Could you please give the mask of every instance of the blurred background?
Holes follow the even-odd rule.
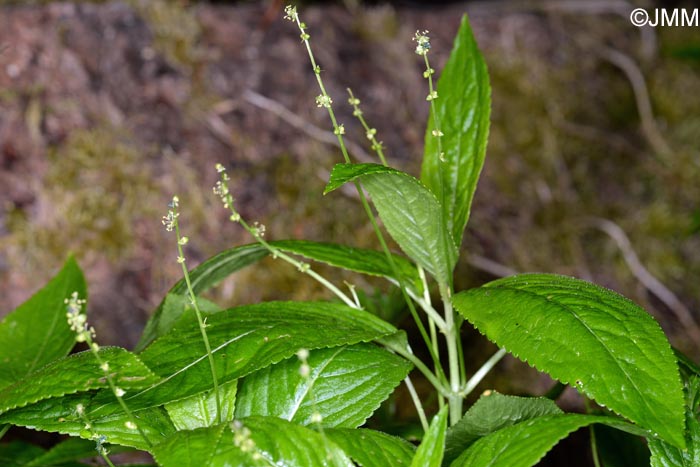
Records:
[[[228,166],[238,207],[247,219],[265,224],[269,239],[294,238],[341,242],[364,247],[378,247],[357,200],[349,192],[320,196],[332,165],[341,160],[325,112],[313,103],[318,90],[295,26],[282,19],[284,2],[130,0],[95,2],[2,2],[0,11],[0,315],[6,314],[46,282],[72,252],[88,276],[90,317],[102,343],[133,347],[147,318],[180,276],[174,237],[159,222],[173,193],[181,197],[181,227],[190,238],[187,255],[191,267],[223,249],[251,241],[239,227],[230,223],[211,190],[217,178],[215,162]],[[489,68],[493,92],[492,126],[487,158],[458,267],[456,287],[462,290],[517,271],[562,273],[590,280],[615,290],[641,304],[658,319],[673,344],[698,360],[700,349],[700,27],[634,27],[628,17],[633,8],[698,8],[694,2],[598,0],[451,2],[301,2],[300,13],[310,29],[312,45],[357,161],[371,157],[364,132],[346,102],[348,86],[361,101],[365,116],[383,142],[391,164],[418,175],[428,109],[422,63],[411,40],[416,29],[431,31],[431,63],[439,71],[447,58],[463,12],[467,12]],[[273,299],[310,299],[327,295],[291,268],[271,266],[265,261],[228,279],[210,297],[226,305]],[[552,383],[524,364],[506,358],[485,386],[516,393],[543,393]],[[330,278],[352,282],[365,291],[368,307],[401,324],[400,302],[386,293],[386,284],[322,269]],[[467,359],[477,367],[495,349],[475,333],[464,330]]]

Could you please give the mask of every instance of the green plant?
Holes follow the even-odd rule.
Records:
[[[161,466],[285,465],[310,467],[331,465],[394,466],[532,466],[559,441],[578,428],[597,425],[591,436],[595,465],[613,465],[614,455],[642,446],[641,461],[657,465],[697,465],[700,460],[700,427],[697,416],[700,369],[670,346],[659,326],[643,309],[616,293],[577,279],[545,274],[525,274],[494,281],[479,288],[454,292],[453,273],[486,149],[490,106],[488,75],[465,17],[436,89],[428,56],[430,44],[427,32],[416,33],[416,52],[424,60],[431,114],[428,124],[421,180],[388,166],[374,130],[364,121],[358,99],[350,92],[350,102],[382,164],[352,164],[344,145],[344,127],[338,123],[309,44],[309,34],[292,7],[285,13],[299,28],[321,91],[316,104],[328,110],[345,162],[334,167],[325,193],[352,183],[381,244],[381,251],[299,240],[267,241],[263,224],[248,223],[236,209],[224,166],[216,166],[221,178],[214,189],[235,222],[249,232],[256,241],[220,253],[189,271],[183,248],[189,241],[180,232],[177,197],[162,222],[176,233],[177,259],[184,273],[152,315],[134,352],[114,347],[100,348],[82,310],[87,290],[80,269],[72,258],[50,283],[0,324],[0,423],[67,434],[72,437],[47,451],[21,441],[0,445],[3,465],[76,465],[94,449],[111,465],[108,449],[127,448],[149,451]],[[322,302],[265,302],[223,310],[200,296],[225,277],[268,256],[290,264],[331,291],[335,300]],[[362,308],[365,295],[349,285],[346,292],[316,272],[308,260],[359,273],[384,277],[397,287],[419,330],[430,358],[426,363],[415,355],[404,332]],[[549,397],[514,397],[487,391],[465,413],[464,400],[507,351],[560,381]],[[404,439],[361,427],[403,380],[425,432],[417,448]],[[475,373],[468,376],[459,331],[466,320],[501,348]],[[572,385],[588,402],[589,414],[564,413],[553,401],[565,385]],[[435,388],[437,413],[430,422],[409,374],[413,368]],[[379,219],[406,256],[392,253],[381,229]],[[77,338],[90,350],[69,356]],[[433,303],[432,292],[438,293],[442,304]],[[606,438],[621,439],[613,447]],[[378,218],[364,193],[369,193]]]

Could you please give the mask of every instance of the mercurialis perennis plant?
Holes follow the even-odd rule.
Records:
[[[286,7],[285,16],[307,54],[319,91],[314,104],[326,112],[340,151],[323,194],[331,197],[348,184],[376,237],[376,249],[304,240],[267,239],[262,221],[246,219],[233,195],[226,166],[217,164],[218,181],[212,190],[235,228],[244,228],[252,241],[225,251],[190,269],[184,251],[189,239],[181,234],[179,205],[187,201],[173,197],[162,221],[173,243],[172,267],[180,267],[183,274],[151,316],[135,350],[101,346],[84,313],[86,286],[81,270],[73,259],[41,290],[5,318],[0,327],[0,424],[3,434],[14,426],[70,435],[50,450],[18,442],[0,445],[2,464],[19,466],[80,465],[96,451],[107,465],[115,465],[110,453],[127,450],[146,450],[163,467],[273,466],[456,467],[526,467],[536,465],[554,445],[577,429],[589,428],[594,465],[608,465],[597,446],[604,436],[616,436],[615,450],[637,449],[647,466],[700,466],[699,368],[672,348],[658,324],[644,309],[615,292],[576,278],[547,274],[525,274],[506,277],[469,290],[455,290],[455,269],[487,147],[491,102],[489,75],[465,15],[448,61],[440,73],[432,68],[430,31],[416,31],[412,45],[425,77],[424,96],[429,110],[422,167],[418,177],[391,166],[383,144],[363,113],[360,92],[348,90],[347,97],[329,95],[311,45],[311,32],[294,7]],[[223,308],[200,296],[226,277],[267,257],[297,270],[300,280],[316,280],[328,293],[325,301],[273,301]],[[394,288],[418,338],[409,340],[406,332],[367,309],[364,291],[349,283],[337,284],[323,274],[319,264],[385,279]],[[476,397],[472,392],[507,353],[529,364],[558,382],[546,395],[510,396],[489,389]],[[377,163],[356,163],[347,150],[345,128],[333,109],[346,99],[363,129]],[[410,432],[367,420],[398,391],[412,402],[416,430]],[[470,325],[499,347],[475,367],[467,363],[460,331]],[[556,402],[565,387],[572,386],[584,401],[585,413],[565,413]],[[72,353],[77,340],[88,350]]]

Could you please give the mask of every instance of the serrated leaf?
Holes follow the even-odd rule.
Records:
[[[452,463],[450,467],[532,467],[555,445],[561,440],[577,429],[595,423],[602,423],[634,433],[638,433],[634,426],[610,417],[574,414],[561,414],[557,415],[547,415],[522,421],[514,425],[503,428],[477,440]]]
[[[362,425],[365,421],[391,393],[398,384],[406,377],[412,366],[409,362],[373,344],[355,344],[357,345],[311,351],[307,361],[312,371],[307,378],[300,376],[300,359],[294,357],[256,372],[242,380],[236,408],[236,417],[241,418],[252,415],[276,416],[303,425],[312,425],[312,415],[317,412],[323,417],[323,426],[355,428]]]
[[[224,383],[247,375],[255,371],[294,355],[301,348],[313,349],[337,346],[373,340],[397,332],[394,327],[367,312],[336,303],[324,302],[265,302],[225,310],[208,317],[207,330],[219,382]],[[151,344],[140,356],[153,371],[164,378],[162,382],[144,390],[127,401],[139,407],[157,405],[187,397],[212,388],[210,368],[197,321],[192,315],[187,315],[170,333]]]
[[[683,395],[677,364],[668,342],[657,322],[637,305],[618,294],[587,282],[567,277],[543,274],[525,274],[492,282],[483,287],[460,293],[454,297],[455,308],[487,337],[516,356],[564,383],[574,384],[579,390],[598,402],[680,448],[684,445]]]
[[[325,436],[311,429],[272,417],[251,417],[235,422],[236,432],[232,434],[230,424],[196,430],[179,432],[154,448],[154,456],[161,467],[220,467],[231,466],[268,467],[273,464],[288,467],[349,467],[354,465],[342,450]]]
[[[545,398],[523,397],[504,395],[493,392],[489,394],[481,396],[474,405],[470,408],[459,422],[447,430],[445,454],[443,465],[448,465],[472,444],[479,439],[505,427],[513,425],[522,421],[546,415],[553,415],[563,413],[553,401]]]
[[[242,246],[227,250],[210,258],[189,272],[192,288],[197,296],[209,288],[215,285],[231,274],[267,256],[268,252],[262,245],[256,243]],[[136,346],[135,351],[140,352],[155,339],[167,333],[182,314],[182,309],[165,309],[165,298],[151,316],[145,327],[140,339]],[[172,295],[184,295],[188,292],[186,283],[183,278],[171,288],[167,296]]]
[[[19,380],[31,372],[54,360],[66,356],[75,344],[75,334],[70,328],[66,319],[66,306],[64,301],[72,292],[78,292],[81,298],[86,297],[86,286],[82,272],[74,259],[70,258],[59,273],[50,280],[42,289],[4,318],[0,325],[0,388],[5,387]]]
[[[93,354],[88,350],[53,362],[5,389],[0,392],[0,413],[36,402],[43,399],[108,387],[104,374]],[[156,383],[160,378],[150,371],[148,367],[141,362],[137,356],[121,348],[113,347],[105,347],[98,350],[103,361],[108,362],[116,384],[123,389],[128,390],[140,389]]]
[[[273,246],[285,252],[298,254],[313,260],[356,272],[393,278],[394,274],[387,262],[384,253],[368,249],[352,248],[337,244],[292,240],[283,240],[268,242]],[[268,255],[269,251],[261,245],[256,243],[237,247],[218,253],[189,272],[194,292],[199,295],[217,284],[227,276],[262,259]],[[183,314],[184,309],[182,304],[188,304],[186,281],[182,279],[172,288],[150,318],[136,347],[136,351],[140,352],[155,339],[168,333]],[[393,255],[394,263],[398,273],[402,275],[407,285],[422,294],[422,285],[415,267],[409,261],[397,255]]]
[[[443,284],[451,283],[451,275],[457,259],[457,248],[447,227],[443,212],[435,195],[419,181],[407,174],[391,168],[375,164],[335,164],[325,192],[329,192],[345,183],[359,179],[370,194],[373,202],[388,232],[406,254]]]
[[[431,422],[430,426],[417,450],[411,463],[411,467],[439,467],[442,462],[444,454],[448,411],[448,406],[444,406]]]
[[[414,446],[405,440],[382,432],[366,429],[333,428],[324,430],[325,435],[348,454],[360,467],[393,467],[410,466],[415,450]]]
[[[210,391],[194,395],[182,400],[166,404],[165,407],[177,430],[192,430],[197,428],[208,427],[217,424],[217,416],[216,395],[213,389]],[[238,387],[237,380],[233,380],[219,386],[222,416],[222,422],[227,422],[233,420],[235,411],[237,388]]]
[[[686,411],[686,421],[687,425],[686,442],[687,449],[682,450],[675,446],[661,440],[650,439],[648,445],[651,452],[651,467],[695,467],[700,465],[700,422],[698,418],[697,408],[700,403],[700,378],[696,377],[691,377],[686,388],[686,396],[687,400]]]
[[[350,247],[338,244],[296,240],[281,240],[270,242],[274,247],[286,252],[298,254],[310,259],[348,270],[376,276],[381,276],[393,279],[395,275],[383,252],[374,250]],[[398,274],[404,279],[406,285],[413,288],[418,294],[422,293],[422,283],[414,265],[401,256],[391,255]]]
[[[463,19],[450,56],[441,74],[437,87],[439,98],[434,100],[435,113],[431,112],[425,136],[425,147],[421,179],[440,201],[448,229],[458,247],[461,243],[464,229],[468,221],[473,197],[484,161],[488,136],[491,105],[489,79],[486,65],[474,39],[466,14]],[[442,156],[438,148],[438,138],[432,135],[439,121],[439,130],[444,134],[440,138]]]
[[[85,422],[76,414],[76,407],[81,403],[85,409],[85,413],[92,426],[94,432],[106,437],[105,443],[128,446],[143,450],[148,450],[148,446],[137,430],[133,430],[125,427],[129,419],[117,402],[110,389],[87,393],[69,394],[60,397],[45,399],[33,404],[6,412],[0,416],[0,423],[7,423],[39,430],[59,433],[91,439],[93,433],[85,429]],[[138,426],[144,431],[152,443],[157,443],[173,433],[175,429],[165,410],[161,407],[138,409],[129,405],[129,407],[136,418]]]

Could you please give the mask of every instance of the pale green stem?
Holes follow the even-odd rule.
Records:
[[[500,349],[484,363],[465,384],[464,389],[460,393],[461,397],[465,397],[472,392],[483,379],[493,368],[507,353],[504,349]]]
[[[109,458],[105,448],[99,444],[96,450],[107,464],[107,465],[111,467],[115,467]],[[78,412],[79,416],[86,426],[87,427],[91,427],[91,422],[83,412]],[[98,436],[91,428],[89,430],[94,436]]]
[[[420,265],[417,268],[423,287],[424,295],[423,293],[423,298],[426,308],[423,308],[430,318],[430,313],[426,310],[433,309],[431,301],[429,288],[424,269]],[[430,335],[433,347],[433,351],[437,356],[438,360],[440,358],[438,337],[437,335],[435,319],[429,319],[429,325]],[[445,322],[441,318],[442,324],[441,330],[445,330]],[[436,311],[434,315],[438,315]]]
[[[449,407],[450,405],[450,425],[452,426],[458,422],[462,415],[462,408],[463,400],[459,393],[461,385],[459,366],[459,358],[457,352],[457,340],[459,336],[458,330],[455,325],[450,289],[444,283],[440,283],[439,288],[443,303],[446,326],[445,332],[445,336],[447,347],[449,370],[450,388]]]
[[[406,349],[400,346],[393,345],[393,343],[379,339],[379,343],[411,362],[425,377],[434,387],[440,395],[446,398],[450,396],[450,391],[444,384],[419,358],[415,356],[410,349]]]
[[[437,366],[441,365],[439,359],[433,351],[431,341],[419,316],[413,304],[408,295],[403,279],[399,274],[390,252],[381,232],[364,193],[359,182],[355,181],[354,183],[364,209],[372,225],[374,231],[386,256],[392,272],[399,282],[400,288],[404,299],[424,341],[428,348],[434,363]],[[330,97],[327,93],[320,74],[321,72],[320,68],[316,63],[304,26],[301,22],[297,13],[295,13],[294,19],[302,33],[303,40],[322,96],[330,103]],[[338,140],[342,155],[346,163],[351,163],[351,161],[334,113],[331,104],[325,105],[333,126],[334,132]]]
[[[5,425],[0,428],[0,438],[1,440],[10,428],[12,426],[9,424]]]
[[[409,376],[405,377],[404,382],[407,388],[415,406],[417,412],[424,432],[427,432],[429,428],[429,424],[423,407],[419,397],[413,385]]]
[[[110,388],[118,402],[132,424],[135,425],[139,433],[146,443],[149,448],[152,447],[152,444],[147,436],[138,423],[136,423],[137,418],[133,414],[124,401],[122,397],[117,390],[117,386],[107,364],[107,369],[105,372],[105,361],[101,358],[97,349],[98,347],[89,335],[86,335],[86,342],[97,361],[101,369],[103,369],[104,374]]]
[[[206,330],[206,325],[198,305],[197,299],[192,286],[188,270],[185,263],[179,228],[179,223],[175,217],[174,226],[176,234],[179,260],[186,283],[191,302],[195,312],[200,331],[207,355],[211,372],[217,412],[216,418],[218,424],[222,423],[222,417],[221,400],[218,381],[213,354],[211,348]]]
[[[360,308],[355,302],[337,287],[311,268],[309,264],[297,260],[269,244],[262,236],[243,219],[241,217],[238,221],[244,229],[250,233],[255,239],[259,243],[269,251],[273,258],[278,258],[292,265],[299,271],[310,276],[330,291],[346,304],[352,308]],[[231,206],[231,213],[238,214]]]
[[[388,166],[387,162],[384,155],[381,143],[376,140],[374,133],[375,129],[370,127],[367,123],[359,106],[358,102],[350,88],[346,88],[350,96],[350,102],[354,110],[353,115],[357,117],[364,129],[367,137],[371,143],[371,147],[377,154],[380,160],[384,166]]]

